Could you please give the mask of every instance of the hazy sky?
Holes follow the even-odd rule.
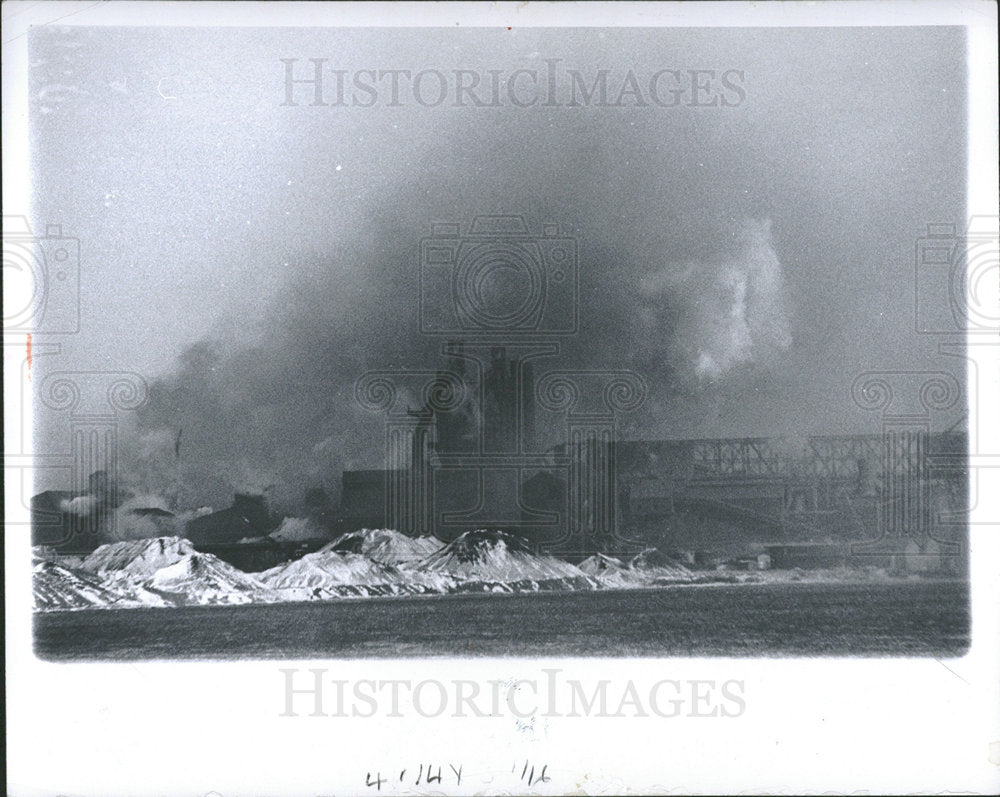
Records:
[[[877,430],[877,419],[851,403],[850,384],[864,370],[893,369],[965,371],[961,361],[936,354],[940,339],[914,334],[914,245],[929,223],[961,223],[965,214],[965,47],[959,29],[597,30],[336,30],[43,28],[31,32],[33,226],[57,223],[81,241],[81,333],[58,337],[63,353],[37,362],[38,385],[48,370],[131,370],[144,375],[155,388],[129,446],[149,463],[171,454],[175,430],[184,427],[186,501],[223,503],[234,486],[336,484],[341,467],[379,466],[379,422],[353,403],[353,383],[366,369],[433,365],[437,343],[417,335],[419,244],[433,220],[467,223],[477,214],[522,213],[534,231],[553,221],[578,242],[581,330],[565,347],[565,365],[633,368],[651,386],[647,407],[626,423],[629,436],[650,438],[864,432]],[[402,75],[398,106],[391,103],[390,77],[377,80],[377,101],[350,83],[361,70],[436,70],[447,78],[447,98],[436,106],[437,73],[427,75],[420,104]],[[294,86],[295,107],[286,107],[285,59],[295,59],[295,77],[311,77],[313,58],[324,58],[324,101],[335,102],[337,70],[345,70],[346,105],[312,106],[312,86]],[[606,69],[609,102],[570,108],[571,69],[589,86]],[[40,418],[37,450],[65,451],[64,417]],[[455,69],[476,73],[483,107],[455,104]],[[684,91],[673,108],[654,103],[648,83],[662,69],[660,86]],[[718,105],[692,106],[692,70],[713,70],[701,99]],[[556,103],[546,105],[547,59],[555,59]],[[639,88],[614,105],[631,69]],[[540,89],[533,94],[529,75],[512,76],[517,69],[537,70]],[[502,105],[489,108],[492,80],[499,80]]]

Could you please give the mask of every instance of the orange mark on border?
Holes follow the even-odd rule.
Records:
[[[26,349],[26,356],[28,371],[28,375],[29,381],[31,378],[32,356],[32,337],[30,333],[27,334]]]

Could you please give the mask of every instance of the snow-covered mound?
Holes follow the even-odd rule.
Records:
[[[141,601],[136,600],[127,595],[104,584],[100,578],[90,573],[61,565],[53,561],[39,560],[34,564],[32,582],[35,610],[40,611],[69,610],[95,608],[123,608],[144,605]]]
[[[444,592],[452,585],[450,580],[437,577],[428,577],[418,573],[404,573],[392,566],[376,561],[357,553],[343,553],[326,548],[299,559],[260,573],[258,578],[268,587],[276,591],[285,600],[312,600],[342,597],[357,597]]]
[[[632,569],[619,559],[604,554],[598,553],[585,560],[578,565],[579,569],[587,575],[595,579],[603,586],[613,588],[629,588],[645,586],[647,582],[646,576],[643,572]]]
[[[195,553],[195,549],[188,540],[177,537],[157,537],[155,538],[123,541],[100,546],[95,551],[85,558],[81,566],[85,570],[101,576],[110,576],[115,578],[142,579],[151,577],[160,569],[174,564],[182,559]]]
[[[604,587],[625,589],[658,586],[680,583],[687,583],[697,580],[697,576],[683,565],[654,548],[650,548],[635,556],[628,565],[619,559],[605,554],[598,553],[581,562],[579,566],[580,570],[594,578]]]
[[[654,548],[650,548],[635,556],[630,563],[630,570],[638,574],[651,585],[691,582],[696,580],[696,575],[685,566]]]
[[[254,578],[212,555],[198,552],[187,539],[175,537],[160,537],[148,539],[122,541],[101,546],[83,560],[79,573],[95,583],[117,600],[91,604],[96,608],[101,606],[119,608],[138,606],[157,606],[263,602],[279,600],[279,596]],[[66,580],[65,589],[72,590],[74,583],[66,573],[73,574],[67,567],[58,572],[53,571],[51,580]]]
[[[457,582],[455,589],[459,591],[502,591],[509,592],[549,590],[593,589],[599,585],[573,565],[548,555],[535,554],[528,543],[521,538],[501,531],[489,530],[477,530],[464,533],[440,550],[425,559],[413,568],[417,572],[450,577]]]
[[[106,607],[118,601],[120,596],[104,587],[100,579],[88,573],[70,569],[48,560],[37,560],[33,567],[32,585],[35,609],[41,611]]]
[[[621,560],[597,553],[576,567],[551,555],[535,553],[524,539],[501,531],[481,530],[467,532],[442,548],[434,538],[410,538],[392,530],[362,530],[344,535],[315,553],[250,576],[213,555],[197,551],[188,540],[176,536],[124,541],[102,546],[84,559],[78,568],[69,565],[52,550],[33,550],[35,603],[38,610],[247,603],[474,591],[507,592],[649,587],[695,581],[695,575],[683,565],[653,549],[642,552],[626,566]]]
[[[602,553],[597,553],[584,560],[577,566],[581,571],[589,575],[596,576],[602,576],[621,571],[626,569],[626,565],[621,560]]]
[[[342,535],[320,550],[361,554],[377,562],[395,566],[404,566],[417,563],[442,548],[443,543],[431,536],[410,537],[392,529],[363,529]]]
[[[194,552],[156,571],[142,586],[167,598],[180,605],[201,604],[233,604],[274,602],[281,598],[255,577],[241,571],[213,555]]]

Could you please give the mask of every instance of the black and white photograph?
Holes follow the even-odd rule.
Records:
[[[4,184],[5,542],[9,703],[12,794],[502,794],[922,792],[994,793],[999,784],[996,423],[1000,274],[996,180],[996,4],[971,3],[453,4],[4,3]]]

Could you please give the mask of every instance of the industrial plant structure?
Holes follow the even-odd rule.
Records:
[[[385,469],[344,471],[339,506],[312,506],[308,513],[323,538],[360,528],[393,528],[410,535],[433,534],[446,542],[471,529],[490,528],[516,533],[540,548],[573,560],[599,551],[624,554],[655,546],[696,564],[764,554],[777,566],[869,562],[937,570],[963,573],[967,502],[967,435],[963,431],[931,432],[925,422],[886,427],[880,434],[773,439],[620,440],[616,414],[645,388],[627,372],[540,372],[537,361],[551,352],[543,347],[454,341],[443,347],[448,359],[439,371],[419,372],[417,389],[390,393],[420,399],[377,404],[385,416]],[[267,537],[280,524],[261,496],[237,495],[231,507],[190,520],[183,531],[196,545],[236,562],[273,563],[303,546],[277,543]],[[103,541],[101,531],[119,503],[116,488],[96,473],[86,491],[42,493],[32,500],[33,542],[72,552],[91,550]],[[359,379],[359,396],[367,386]]]

